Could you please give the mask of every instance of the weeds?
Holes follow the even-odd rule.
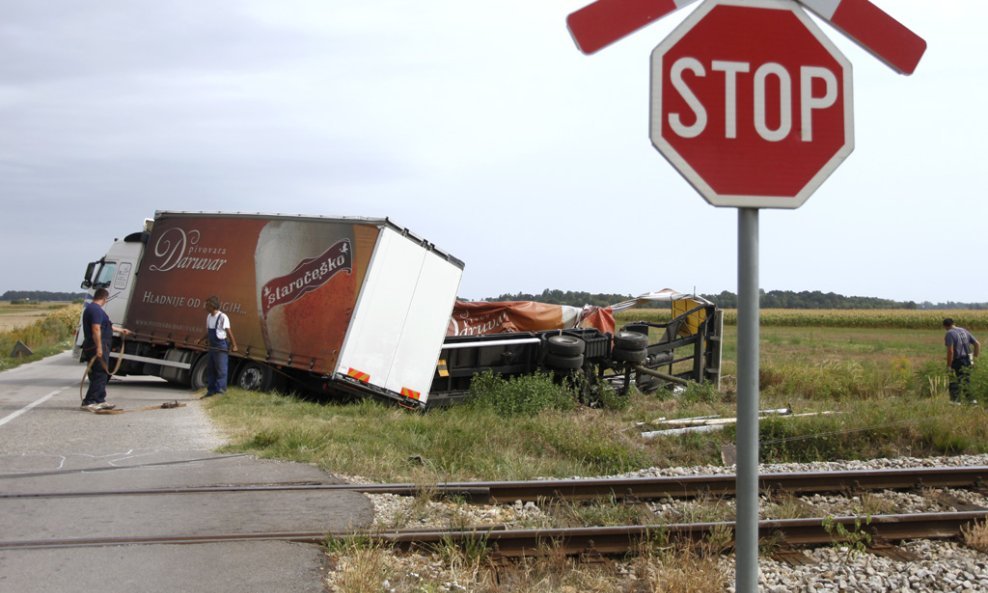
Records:
[[[892,514],[896,512],[897,506],[895,502],[874,493],[863,493],[856,501],[857,513],[862,514],[870,518],[871,516],[880,515]]]
[[[766,507],[765,515],[770,518],[775,519],[795,519],[816,517],[817,512],[814,508],[792,493],[785,493],[777,497]]]
[[[728,572],[720,563],[720,553],[728,549],[723,532],[711,533],[704,541],[697,545],[658,549],[656,554],[641,556],[631,564],[639,582],[647,584],[647,590],[659,593],[721,593],[727,589]]]
[[[554,500],[543,505],[546,514],[550,516],[553,526],[569,527],[586,526],[645,525],[655,522],[655,514],[645,506],[640,504],[623,504],[612,498],[593,501],[577,502],[569,501],[564,499]]]
[[[823,527],[834,541],[833,545],[838,549],[846,552],[848,557],[866,552],[872,541],[871,534],[864,530],[864,526],[870,525],[871,519],[870,515],[865,518],[863,524],[860,517],[855,517],[853,526],[850,530],[842,523],[838,522],[832,517],[824,518]]]
[[[688,384],[680,396],[681,401],[688,404],[705,403],[715,403],[724,400],[724,394],[720,392],[714,384],[707,382],[702,383],[692,383]]]
[[[981,552],[988,553],[988,521],[976,521],[968,525],[962,526],[961,530],[965,544],[972,548]]]
[[[395,572],[388,562],[389,551],[380,545],[358,539],[328,541],[327,547],[335,565],[333,576],[337,590],[349,593],[379,593],[387,588],[383,585],[395,577]]]

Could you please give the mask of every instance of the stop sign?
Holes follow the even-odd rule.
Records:
[[[850,63],[797,5],[789,0],[707,0],[651,53],[651,138],[654,145],[708,202],[716,206],[767,208],[795,208],[801,205],[853,150],[853,118]]]

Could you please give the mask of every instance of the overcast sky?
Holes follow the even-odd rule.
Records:
[[[0,189],[4,206],[0,219],[0,290],[77,290],[85,266],[157,210],[273,212],[390,218],[466,262],[460,293],[466,299],[549,289],[632,294],[669,287],[704,293],[737,290],[737,210],[709,206],[652,146],[649,137],[649,53],[698,3],[588,57],[576,50],[564,19],[589,0],[248,1],[12,0],[0,4]],[[928,41],[928,50],[913,76],[900,76],[821,21],[821,27],[853,63],[856,150],[800,209],[760,211],[760,286],[767,290],[810,290],[915,301],[988,301],[988,275],[982,262],[985,216],[987,37],[988,3],[983,0],[874,0],[880,7]]]

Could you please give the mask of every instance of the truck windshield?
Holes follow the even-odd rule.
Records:
[[[116,262],[105,262],[103,266],[102,266],[94,283],[94,287],[98,288],[103,287],[109,287],[116,271]]]

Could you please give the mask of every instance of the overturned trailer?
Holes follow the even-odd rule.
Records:
[[[575,307],[524,301],[474,303],[459,301],[455,304],[431,391],[434,404],[446,403],[465,397],[474,376],[487,370],[502,376],[516,376],[547,370],[561,376],[580,374],[591,380],[576,382],[585,390],[593,390],[600,380],[609,383],[620,393],[626,393],[632,385],[644,392],[652,392],[661,386],[707,381],[719,386],[721,365],[723,317],[715,305],[702,297],[665,289],[606,307]],[[640,307],[652,307],[663,305],[669,309],[669,321],[633,321],[616,330],[614,313]],[[582,393],[586,399],[594,400],[594,392]]]

